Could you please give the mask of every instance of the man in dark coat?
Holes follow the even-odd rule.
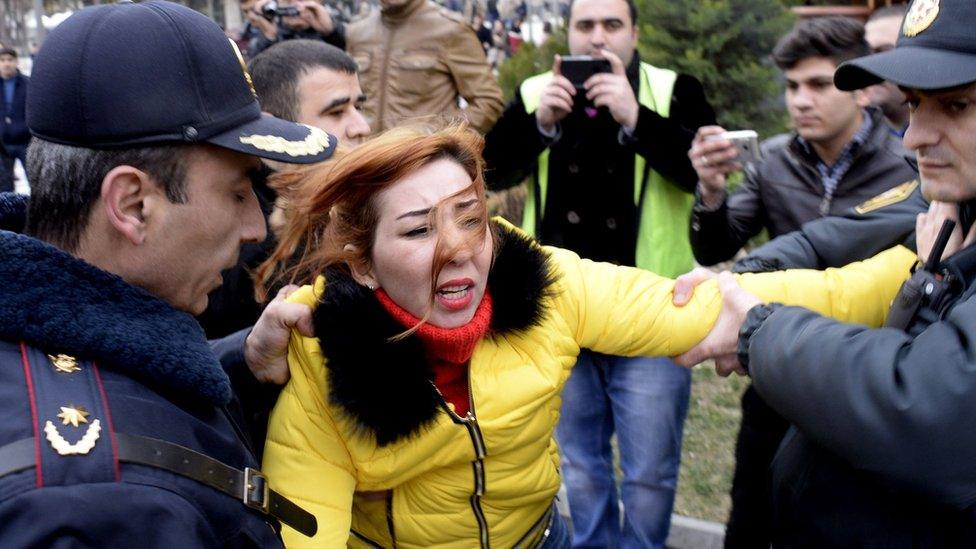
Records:
[[[696,177],[687,153],[697,128],[715,121],[699,80],[642,62],[636,50],[639,29],[636,4],[630,0],[577,0],[572,4],[567,40],[572,54],[602,57],[611,68],[574,85],[562,71],[562,60],[555,60],[553,71],[528,78],[485,139],[486,181],[491,190],[501,190],[530,180],[522,227],[545,244],[565,247],[588,259],[639,267],[669,277],[688,271],[693,264],[687,229]],[[690,374],[665,357],[615,357],[583,350],[565,387],[557,436],[564,459],[562,467],[572,517],[574,546],[625,546],[662,547],[667,538],[679,466],[683,425],[690,391]],[[620,443],[622,521],[609,438],[615,432]]]
[[[26,150],[30,137],[26,122],[26,99],[28,91],[29,78],[19,72],[17,52],[11,48],[1,48],[0,53],[0,150],[0,173],[0,192],[12,191],[14,161],[19,160],[26,168]]]
[[[0,195],[0,443],[0,545],[6,547],[69,545],[124,547],[152,544],[169,547],[280,547],[276,530],[283,521],[311,535],[316,527],[313,517],[272,490],[247,442],[229,380],[193,317],[207,307],[207,293],[220,284],[220,270],[235,263],[241,243],[263,240],[266,228],[250,183],[260,157],[285,162],[318,162],[331,156],[336,140],[324,132],[262,115],[241,56],[212,21],[192,10],[165,1],[90,7],[76,13],[50,33],[35,62],[27,119],[33,138],[27,163],[33,186],[29,204],[11,194]]]

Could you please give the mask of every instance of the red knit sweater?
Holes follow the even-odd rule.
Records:
[[[492,304],[490,293],[486,292],[471,321],[463,326],[452,328],[441,328],[425,322],[415,333],[423,344],[434,375],[434,383],[445,399],[454,405],[456,414],[464,417],[469,411],[469,389],[468,380],[469,362],[477,343],[487,334],[492,314]],[[395,303],[381,288],[374,293],[391,316],[407,329],[415,327],[420,320]]]

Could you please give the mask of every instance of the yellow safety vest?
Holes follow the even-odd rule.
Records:
[[[636,250],[636,266],[670,278],[689,271],[694,263],[688,234],[688,225],[694,197],[648,166],[643,156],[635,155],[634,182],[634,201],[638,209],[638,234]],[[638,102],[663,117],[668,117],[673,89],[677,74],[673,71],[657,68],[641,62]],[[530,189],[527,193],[522,225],[523,230],[534,236],[545,207],[549,166],[549,149],[539,155],[535,184],[538,189]],[[531,114],[537,110],[543,89],[552,78],[552,72],[547,72],[525,80],[519,89],[527,112]],[[538,192],[538,207],[535,199]]]

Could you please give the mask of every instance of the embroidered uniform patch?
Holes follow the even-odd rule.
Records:
[[[939,15],[940,7],[940,0],[916,0],[912,5],[904,20],[902,32],[905,37],[913,37],[928,29]]]
[[[879,209],[902,201],[908,198],[919,185],[918,180],[913,180],[897,186],[866,201],[855,207],[857,213],[862,215]]]

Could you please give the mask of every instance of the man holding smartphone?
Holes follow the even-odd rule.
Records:
[[[828,215],[838,215],[886,191],[894,193],[889,199],[907,198],[917,186],[916,175],[907,162],[900,139],[891,133],[881,110],[867,107],[867,95],[841,91],[833,85],[833,74],[840,63],[870,53],[862,25],[849,18],[829,17],[802,21],[775,46],[773,59],[784,73],[787,86],[785,100],[794,131],[768,139],[762,144],[763,160],[744,165],[734,160],[740,153],[733,142],[724,138],[725,129],[715,126],[701,128],[688,154],[699,176],[698,195],[690,225],[691,242],[697,260],[705,266],[731,259],[748,240],[765,228],[771,238],[797,230],[806,222]],[[732,489],[732,507],[726,537],[727,547],[768,547],[769,539],[768,470],[774,454],[787,429],[789,423],[770,409],[750,386],[742,397],[742,421],[736,447],[736,466]],[[743,183],[730,194],[726,192],[726,175],[744,169]]]
[[[636,8],[631,0],[575,0],[571,5],[568,34],[569,49],[573,56],[588,56],[602,60],[605,72],[591,73],[598,63],[583,61],[572,68],[557,56],[552,71],[527,79],[486,139],[487,183],[495,191],[531,180],[522,226],[544,243],[566,247],[589,259],[639,267],[672,277],[687,271],[693,263],[686,229],[697,177],[686,154],[698,127],[714,123],[714,114],[697,79],[641,62],[636,52],[638,33]],[[562,413],[557,435],[564,457],[562,465],[572,517],[574,546],[603,547],[663,547],[668,531],[678,472],[683,423],[687,409],[691,374],[666,358],[629,358],[601,355],[584,349],[565,388]],[[617,432],[623,477],[620,498],[625,506],[622,529],[609,437]],[[567,75],[590,75],[582,81],[572,82]]]
[[[319,0],[244,0],[240,6],[248,21],[243,32],[247,45],[246,54],[249,60],[274,44],[287,40],[298,39],[320,40],[341,49],[345,48],[344,26],[341,21],[334,21],[327,7],[321,4]]]

